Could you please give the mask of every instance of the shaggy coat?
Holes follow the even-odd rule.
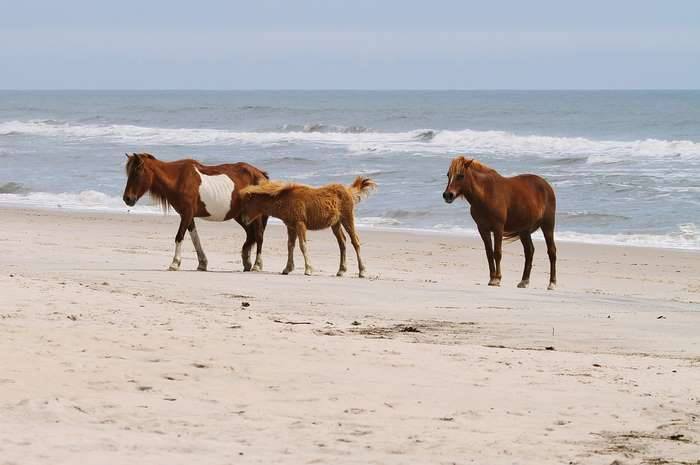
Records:
[[[181,262],[181,246],[186,230],[189,230],[199,261],[198,270],[206,271],[208,262],[201,245],[195,224],[194,217],[210,221],[226,221],[233,218],[245,229],[247,237],[242,249],[242,257],[245,271],[262,269],[262,253],[263,235],[268,217],[262,217],[252,224],[244,224],[240,217],[240,203],[239,190],[245,187],[267,181],[268,177],[266,173],[247,163],[226,164],[213,166],[204,165],[195,160],[188,159],[169,162],[160,161],[148,153],[127,155],[126,165],[127,181],[122,200],[131,207],[147,192],[166,211],[172,208],[180,215],[181,221],[175,237],[176,248],[174,257],[169,269],[174,271],[179,269]],[[250,259],[250,253],[253,243],[257,243],[256,261],[254,267]]]
[[[501,279],[500,263],[503,238],[510,239],[520,238],[524,248],[525,264],[521,282],[517,286],[523,288],[528,287],[534,251],[531,234],[541,227],[545,239],[550,263],[550,281],[548,289],[554,289],[556,285],[556,247],[554,241],[556,198],[552,187],[541,177],[530,174],[526,174],[510,177],[504,177],[492,169],[476,160],[461,156],[452,160],[447,176],[448,182],[442,198],[449,204],[462,195],[471,206],[470,213],[484,242],[490,273],[489,286],[499,286]],[[493,245],[491,238],[493,233]]]
[[[345,237],[342,228],[347,232],[357,255],[360,278],[365,276],[365,268],[360,255],[360,242],[354,226],[354,207],[377,185],[369,178],[357,177],[351,185],[332,184],[317,188],[304,185],[281,182],[271,182],[245,188],[240,193],[243,202],[242,213],[244,221],[252,222],[262,215],[272,216],[283,221],[287,227],[288,237],[288,262],[282,273],[288,275],[294,268],[293,256],[295,241],[299,237],[299,246],[305,259],[305,274],[310,275],[313,271],[307,254],[306,231],[331,228],[338,242],[340,253],[340,265],[336,276],[342,276],[346,270],[346,258]]]

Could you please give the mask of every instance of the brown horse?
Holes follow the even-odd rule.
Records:
[[[360,255],[360,243],[354,225],[354,207],[377,185],[369,178],[357,177],[351,186],[332,184],[317,188],[303,185],[281,182],[271,182],[245,188],[240,194],[243,201],[242,214],[244,221],[250,222],[264,214],[281,219],[287,227],[288,237],[288,262],[281,274],[287,274],[294,270],[293,254],[297,235],[299,239],[299,246],[305,259],[305,274],[310,275],[313,271],[307,254],[306,239],[306,231],[331,228],[338,242],[340,253],[340,265],[336,276],[341,276],[347,271],[346,262],[345,237],[340,225],[348,232],[358,260],[359,277],[365,277],[365,268]]]
[[[198,270],[206,271],[208,262],[201,245],[194,221],[195,217],[210,221],[225,221],[233,218],[245,229],[247,237],[242,248],[242,258],[245,271],[260,271],[262,267],[262,253],[263,238],[267,217],[262,217],[250,225],[244,224],[240,218],[240,203],[239,190],[245,187],[267,181],[268,177],[266,173],[246,163],[225,164],[213,166],[203,165],[195,160],[188,159],[169,162],[161,161],[146,153],[127,155],[126,173],[128,177],[122,200],[131,207],[147,192],[166,210],[171,207],[181,216],[180,224],[175,239],[176,244],[174,258],[168,270],[177,271],[181,263],[181,244],[188,229],[198,257]],[[250,253],[253,243],[257,244],[255,265],[251,264]]]
[[[534,252],[531,234],[541,227],[546,243],[550,266],[550,281],[548,289],[553,290],[556,286],[556,247],[554,241],[554,234],[556,201],[555,194],[551,186],[539,176],[527,174],[510,177],[503,177],[494,170],[475,160],[461,156],[452,160],[447,176],[448,182],[442,198],[448,203],[452,203],[456,198],[463,196],[471,206],[470,213],[476,224],[485,246],[490,273],[489,286],[499,286],[501,279],[500,261],[503,238],[512,239],[519,237],[524,247],[525,263],[522,279],[517,287],[524,288],[528,286]],[[490,234],[493,233],[493,246]]]

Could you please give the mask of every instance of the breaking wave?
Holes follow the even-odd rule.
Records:
[[[666,234],[636,234],[632,233],[602,234],[584,233],[562,230],[556,230],[556,241],[597,244],[674,249],[693,250],[700,250],[700,229],[693,223],[679,224],[677,232]],[[433,227],[432,231],[478,237],[478,233],[475,229],[446,224],[438,224]],[[533,238],[542,239],[541,231],[533,233]]]
[[[32,120],[28,121],[12,121],[0,123],[0,136],[19,136],[24,135],[62,138],[71,141],[90,141],[120,143],[132,145],[227,145],[245,144],[268,146],[291,144],[309,144],[339,146],[352,152],[376,152],[383,153],[402,152],[452,155],[461,151],[484,154],[502,154],[551,158],[570,163],[580,160],[593,164],[619,163],[634,158],[660,158],[674,160],[700,160],[700,143],[687,140],[666,140],[650,139],[626,141],[595,140],[579,137],[558,137],[535,135],[518,135],[503,131],[447,130],[422,129],[400,132],[375,132],[363,127],[339,127],[317,124],[302,126],[289,126],[283,130],[263,132],[199,128],[164,128],[121,125],[70,124],[47,120]]]
[[[145,198],[135,207],[127,207],[120,198],[108,195],[99,191],[88,190],[77,193],[55,193],[39,192],[17,193],[0,193],[0,204],[4,205],[24,207],[54,208],[83,211],[130,212],[147,214],[162,213],[160,207],[149,205],[149,199]]]
[[[281,129],[284,132],[293,132],[316,133],[328,133],[351,134],[359,134],[367,132],[371,132],[368,128],[361,126],[348,126],[328,125],[321,123],[311,123],[313,124],[300,125],[284,124]]]
[[[0,185],[0,194],[24,194],[29,192],[29,189],[24,186],[20,183],[12,182],[8,182]]]
[[[162,210],[158,206],[151,205],[148,198],[143,198],[136,207],[126,207],[121,198],[96,191],[88,190],[77,193],[52,193],[42,192],[14,193],[0,193],[0,205],[21,207],[56,208],[79,211],[101,211],[115,213],[162,214]],[[598,244],[624,245],[696,250],[700,250],[700,230],[694,222],[678,225],[677,232],[669,234],[588,234],[561,230],[557,231],[557,240]],[[402,221],[413,216],[428,216],[426,211],[408,211],[400,210],[388,210],[384,216],[357,217],[357,224],[364,227],[402,229],[420,232],[477,235],[476,230],[447,224],[435,224],[432,229],[402,228]],[[541,236],[538,231],[537,236]]]

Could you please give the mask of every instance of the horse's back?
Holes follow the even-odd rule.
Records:
[[[510,212],[516,211],[521,220],[526,220],[526,218],[536,223],[540,223],[544,221],[553,221],[556,208],[556,197],[553,189],[549,183],[543,178],[534,174],[523,174],[507,178],[511,188]]]
[[[229,176],[234,182],[237,190],[252,184],[257,184],[262,181],[268,179],[267,173],[250,164],[244,162],[240,162],[228,164],[210,165],[204,165],[198,162],[196,166],[201,173],[212,176],[212,175],[225,174]]]
[[[521,195],[535,195],[541,198],[544,202],[555,201],[555,196],[554,191],[550,184],[543,178],[534,174],[523,174],[507,178],[511,183],[516,186]]]

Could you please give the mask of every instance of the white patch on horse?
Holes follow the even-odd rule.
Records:
[[[235,188],[235,184],[228,175],[224,174],[210,176],[202,174],[196,167],[195,169],[201,180],[199,191],[200,198],[210,216],[201,218],[204,220],[213,221],[224,221],[226,216],[231,208],[232,194]]]

